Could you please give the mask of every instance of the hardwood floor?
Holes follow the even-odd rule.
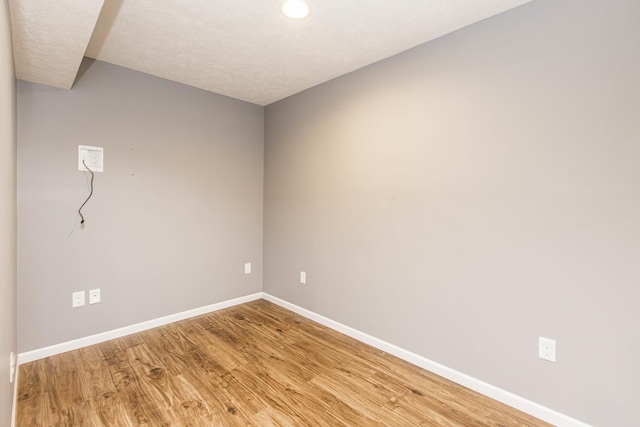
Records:
[[[17,412],[17,427],[50,426],[389,426],[549,426],[542,422],[431,373],[345,336],[266,301],[260,300],[26,364],[20,366]]]

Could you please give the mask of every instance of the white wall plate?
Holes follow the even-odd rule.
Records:
[[[78,148],[78,171],[86,171],[87,169],[83,164],[83,160],[92,172],[104,172],[104,148],[91,146],[79,145]]]

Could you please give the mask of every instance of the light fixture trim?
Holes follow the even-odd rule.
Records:
[[[283,14],[287,17],[293,19],[303,19],[309,16],[310,12],[310,6],[303,0],[286,0],[281,3],[280,9]]]

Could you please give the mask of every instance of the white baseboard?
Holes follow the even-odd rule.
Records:
[[[12,404],[11,411],[11,422],[10,426],[15,427],[16,419],[17,414],[16,413],[17,398],[19,378],[19,368],[20,358],[18,354],[16,357],[16,370],[14,375],[13,390]]]
[[[262,298],[355,339],[397,357],[491,398],[528,414],[559,427],[593,427],[585,423],[531,401],[477,379],[389,343],[293,304],[264,292]]]
[[[194,309],[102,333],[55,345],[19,354],[18,359],[18,365],[117,338],[175,322],[259,299],[264,299],[374,347],[393,355],[493,399],[559,427],[593,427],[585,423],[477,379],[389,343],[271,295],[263,292],[254,294]],[[18,376],[16,371],[13,411],[15,410]]]
[[[178,313],[147,321],[117,329],[81,338],[71,341],[34,350],[19,354],[18,359],[19,364],[26,363],[58,354],[110,340],[157,327],[182,320],[216,311],[262,298],[263,293],[259,292],[254,294]]]

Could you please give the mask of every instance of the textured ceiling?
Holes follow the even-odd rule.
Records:
[[[299,22],[285,17],[279,11],[280,0],[10,0],[17,78],[68,89],[74,82],[82,55],[261,105],[265,105],[375,62],[478,21],[531,1],[530,0],[308,0],[313,13]]]
[[[9,0],[15,65],[17,78],[70,90],[73,84],[79,67],[100,13],[104,0],[57,0],[53,1],[39,0]]]

